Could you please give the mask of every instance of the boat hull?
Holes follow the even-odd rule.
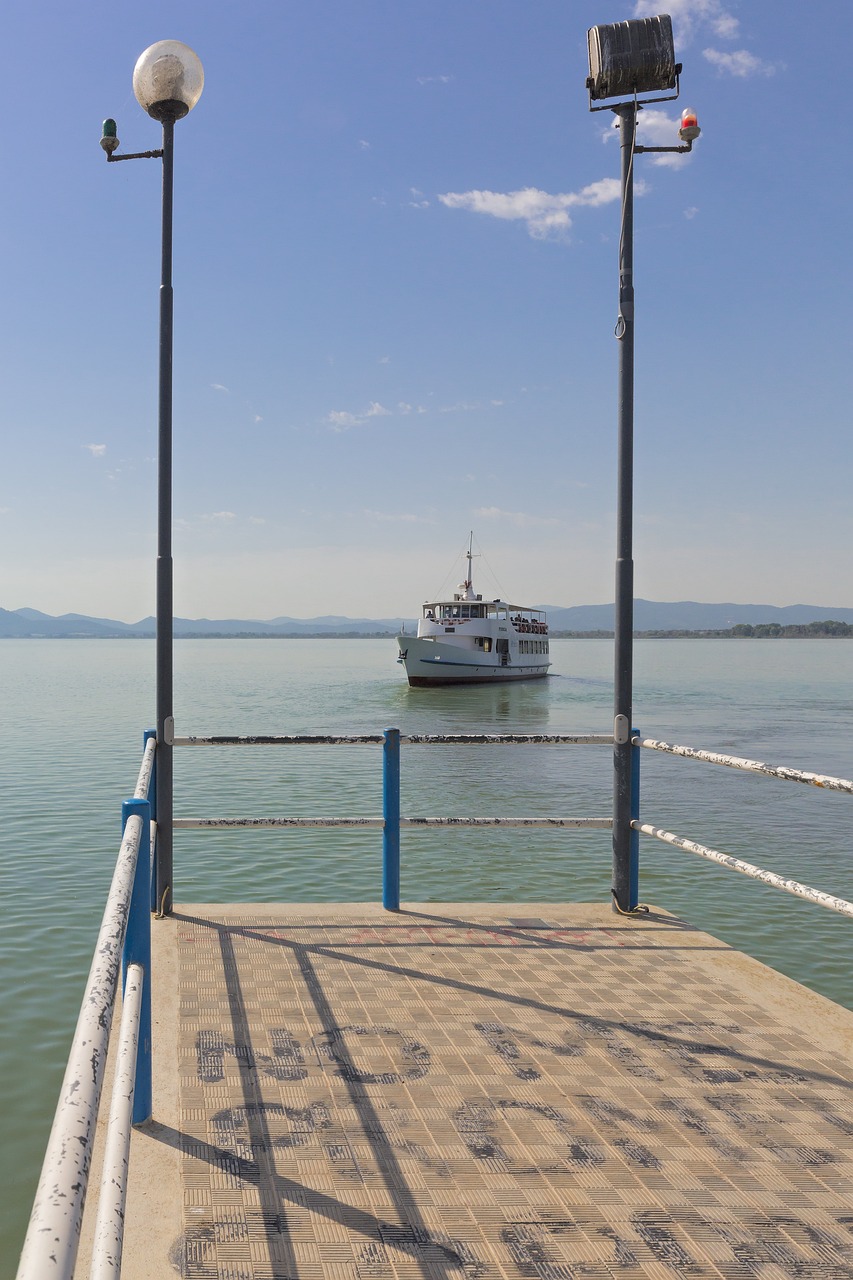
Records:
[[[483,654],[477,651],[400,634],[397,638],[400,651],[399,660],[405,669],[409,685],[413,687],[428,687],[442,685],[503,683],[547,677],[550,664],[542,655],[526,655],[503,664],[497,654]]]

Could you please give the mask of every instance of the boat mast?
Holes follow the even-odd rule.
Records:
[[[464,584],[466,592],[470,594],[472,587],[472,555],[473,531],[471,531],[469,537],[469,545],[467,553],[467,573],[466,580]]]

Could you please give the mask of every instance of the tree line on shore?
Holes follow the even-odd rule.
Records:
[[[772,623],[750,624],[741,623],[726,629],[692,630],[654,630],[636,631],[632,634],[637,638],[849,638],[853,637],[853,625],[835,620],[826,620],[802,624],[786,624]],[[565,631],[555,630],[551,632],[552,638],[613,638],[613,631]]]

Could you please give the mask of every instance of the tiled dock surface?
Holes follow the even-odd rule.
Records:
[[[664,914],[627,922],[601,906],[417,906],[394,915],[361,905],[180,907],[172,920],[156,923],[155,1125],[136,1136],[124,1275],[277,1280],[570,1280],[574,1277],[745,1277],[838,1280],[853,1274],[853,1016]],[[169,1056],[176,1053],[179,1092],[170,1094]]]

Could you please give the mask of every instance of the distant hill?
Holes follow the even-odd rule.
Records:
[[[329,616],[311,620],[282,617],[270,621],[251,619],[174,619],[174,637],[210,637],[261,636],[280,637],[352,635],[395,635],[403,626],[413,631],[415,623],[409,619],[353,619]],[[0,638],[78,637],[105,638],[145,638],[155,636],[156,621],[153,615],[132,623],[71,613],[56,617],[28,608],[10,611],[0,608]]]
[[[794,605],[782,607],[756,604],[707,604],[690,601],[674,602],[656,602],[637,598],[634,602],[634,630],[639,631],[692,631],[725,630],[739,624],[777,623],[783,626],[830,620],[853,623],[853,609],[830,606]],[[612,631],[614,627],[614,604],[565,607],[547,606],[549,625],[552,631]]]
[[[706,604],[695,602],[657,602],[638,599],[634,603],[634,627],[636,631],[705,631],[726,630],[738,624],[761,624],[800,625],[831,620],[853,624],[853,608],[804,605],[785,606],[730,604]],[[174,619],[175,637],[229,637],[248,636],[269,637],[394,635],[403,628],[412,633],[417,625],[413,619],[375,619],[326,616],[310,619],[298,619],[282,616],[271,620],[241,619]],[[70,613],[55,617],[27,607],[12,611],[0,608],[0,638],[87,638],[149,638],[155,635],[155,619],[149,616],[133,623]],[[566,607],[546,606],[551,632],[606,632],[614,629],[614,604]]]

